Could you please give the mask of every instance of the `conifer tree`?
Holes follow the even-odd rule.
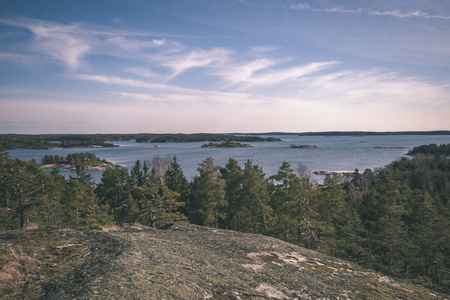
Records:
[[[244,167],[242,189],[242,200],[245,214],[243,218],[242,230],[249,232],[253,232],[264,233],[268,231],[270,226],[270,219],[272,214],[272,210],[269,204],[268,182],[262,169],[258,166],[253,164],[251,160],[247,160]]]
[[[179,195],[177,201],[181,203],[185,203],[185,204],[189,201],[190,193],[190,185],[185,177],[180,165],[176,156],[174,156],[170,165],[166,173],[166,180],[167,188],[178,193]],[[183,215],[187,215],[186,206],[187,205],[183,205],[179,207],[179,212]]]
[[[229,158],[229,160],[225,167],[220,169],[221,176],[225,183],[225,200],[228,202],[226,222],[226,227],[235,230],[241,230],[242,223],[243,209],[242,196],[243,172],[237,161],[235,159]]]
[[[60,217],[62,210],[62,202],[64,190],[67,183],[63,175],[59,175],[59,168],[54,168],[50,174],[44,177],[44,185],[43,189],[42,202],[40,210],[41,217],[46,226],[55,228],[59,226],[61,222]]]
[[[140,223],[153,227],[160,227],[173,222],[184,222],[187,220],[186,216],[180,213],[180,208],[186,204],[177,200],[179,198],[179,194],[169,189],[165,186],[158,186],[154,184],[151,184],[147,186],[141,186],[135,187],[132,191],[132,196],[136,201],[138,208],[136,212],[137,215],[135,219]]]
[[[9,208],[18,222],[18,224],[12,226],[22,229],[28,224],[38,222],[37,214],[35,209],[39,204],[42,193],[42,181],[45,175],[43,171],[34,162],[28,162],[17,159],[10,159],[6,161],[7,175],[5,179],[6,187],[6,193],[7,197],[6,201]]]
[[[219,171],[220,167],[215,165],[212,157],[208,157],[200,164],[198,169],[199,175],[195,176],[192,185],[192,192],[188,210],[190,220],[196,224],[219,228],[219,227],[225,220],[227,203],[225,199],[225,183],[220,177]]]
[[[132,186],[136,187],[137,186],[143,186],[145,183],[145,176],[142,164],[141,164],[140,160],[137,160],[134,165],[130,172],[131,182]]]
[[[189,183],[185,177],[180,165],[176,156],[174,156],[170,165],[166,173],[166,183],[167,187],[173,191],[178,192],[183,202],[188,199],[189,193]]]
[[[274,224],[274,231],[278,237],[291,242],[296,243],[305,247],[312,248],[318,243],[317,224],[317,214],[313,207],[314,192],[312,189],[311,180],[307,177],[301,178],[295,175],[288,162],[283,162],[278,172],[271,177],[272,183],[274,185],[271,203],[274,210],[275,221]],[[307,169],[302,169],[303,174],[308,174]]]
[[[108,205],[110,212],[117,224],[127,221],[127,216],[129,215],[129,211],[133,208],[133,203],[130,203],[130,188],[128,171],[126,168],[116,167],[114,168],[107,168],[103,173],[100,183],[95,190],[96,194],[102,205]]]

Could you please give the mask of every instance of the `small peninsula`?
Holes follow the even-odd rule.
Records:
[[[210,142],[202,145],[201,147],[204,148],[240,148],[253,147],[253,146],[249,144],[245,144],[233,141],[223,141],[219,143],[216,143]]]

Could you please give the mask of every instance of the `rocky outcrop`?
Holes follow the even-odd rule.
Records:
[[[56,273],[40,274],[38,269],[24,281],[22,292],[27,292],[27,299],[37,298],[46,299],[320,299],[444,299],[444,297],[423,288],[364,269],[354,264],[312,251],[269,237],[183,224],[174,224],[159,230],[148,229],[107,232],[48,232],[45,240],[56,240],[46,253],[60,252],[61,257],[50,262]],[[33,249],[28,250],[40,252],[35,257],[40,259],[40,269],[47,269],[43,247],[34,242]],[[12,246],[27,233],[18,233],[15,237],[0,234],[0,241]],[[17,293],[9,296],[13,299],[24,297]],[[57,265],[68,264],[68,269]],[[32,287],[31,293],[24,287]],[[34,283],[38,277],[39,286]]]

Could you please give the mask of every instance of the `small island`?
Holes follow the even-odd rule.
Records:
[[[253,146],[249,144],[245,144],[233,141],[223,141],[219,143],[216,143],[210,142],[201,146],[203,148],[238,148],[253,147]]]
[[[396,146],[394,147],[390,146],[375,146],[371,148],[376,149],[408,149],[408,147],[402,147]]]
[[[66,156],[52,155],[48,155],[44,156],[41,160],[41,167],[44,168],[68,168],[66,169],[75,168],[78,166],[82,166],[86,169],[92,169],[103,170],[107,168],[116,166],[115,162],[108,161],[104,159],[101,159],[93,153],[87,152],[83,152],[81,153],[69,154]]]
[[[355,172],[347,171],[329,171],[320,170],[316,171],[313,171],[313,174],[321,175],[338,176],[348,176],[346,177],[354,176],[355,174]],[[358,174],[357,172],[356,174]]]
[[[296,145],[292,144],[289,146],[283,148],[301,149],[315,149],[319,148],[318,146],[314,145]]]

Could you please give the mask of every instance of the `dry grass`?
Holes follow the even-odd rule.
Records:
[[[38,224],[34,222],[28,222],[26,225],[26,230],[35,230],[39,229]]]
[[[107,232],[112,232],[123,231],[124,229],[125,228],[115,225],[107,225],[105,226],[101,226],[101,230]]]
[[[23,282],[27,275],[39,265],[39,261],[31,256],[25,254],[21,248],[14,249],[13,247],[9,246],[8,253],[5,258],[5,262],[3,267],[0,272],[0,295],[12,294],[18,291],[19,285]]]
[[[131,230],[141,230],[150,229],[149,227],[136,223],[134,224],[124,224],[120,226],[116,225],[110,225],[100,226],[101,230],[105,232],[119,232]]]

